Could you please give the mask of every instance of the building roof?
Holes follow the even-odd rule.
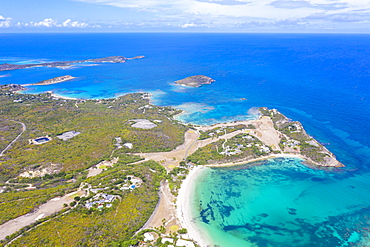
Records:
[[[62,134],[57,136],[57,138],[58,138],[65,141],[74,137],[80,134],[80,132],[74,131],[69,131],[67,132],[66,132]]]

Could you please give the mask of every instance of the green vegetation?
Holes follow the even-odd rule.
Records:
[[[301,154],[309,158],[313,161],[319,163],[325,162],[324,158],[329,156],[329,151],[325,149],[322,145],[318,143],[310,136],[306,132],[303,127],[301,123],[296,121],[292,121],[279,112],[275,110],[270,110],[266,108],[259,108],[262,115],[271,117],[274,123],[274,127],[285,135],[281,140],[279,144],[280,148],[284,150],[286,146],[289,146],[296,150],[299,148]],[[288,139],[291,140],[296,141],[297,145],[289,145]]]
[[[222,140],[217,141],[197,150],[197,151],[188,157],[188,161],[198,165],[203,165],[216,163],[225,163],[239,161],[244,159],[248,159],[255,158],[269,154],[271,151],[271,149],[263,144],[260,140],[247,134],[239,134],[226,141]]]
[[[5,192],[12,192],[19,191],[20,188],[26,188],[31,183],[33,187],[40,188],[49,188],[54,187],[68,183],[73,182],[79,182],[83,181],[86,177],[86,171],[70,171],[66,172],[61,172],[53,174],[46,174],[41,177],[17,177],[9,179],[7,185],[6,183],[6,188]]]
[[[0,118],[0,152],[18,136],[22,131],[22,127],[19,123],[7,120],[1,120]]]
[[[53,188],[36,190],[16,192],[0,193],[0,201],[3,203],[0,203],[0,225],[7,221],[30,212],[35,208],[50,199],[58,196],[62,196],[67,193],[78,187],[78,184],[74,183],[70,184]]]
[[[204,147],[200,148],[195,152],[189,156],[187,157],[187,161],[198,165],[205,165],[211,163],[213,163],[213,161],[220,161],[224,159],[225,157],[224,155],[220,154],[218,148],[222,149],[222,143],[224,142],[223,140],[219,140],[219,141],[209,144]]]
[[[22,132],[22,122],[28,128],[17,141],[0,158],[0,188],[3,192],[0,196],[0,224],[30,212],[40,205],[55,197],[64,195],[77,189],[81,184],[86,186],[86,190],[94,189],[117,198],[109,205],[88,207],[84,205],[92,200],[95,192],[89,191],[88,196],[78,195],[70,205],[65,204],[63,210],[56,214],[45,218],[8,237],[7,242],[22,234],[13,244],[19,246],[58,246],[62,245],[101,246],[126,246],[137,243],[138,239],[133,237],[134,233],[142,227],[152,213],[159,199],[158,192],[161,180],[168,178],[165,169],[160,165],[152,161],[134,163],[144,159],[131,153],[166,151],[172,150],[183,142],[184,134],[188,128],[171,117],[181,112],[169,107],[150,106],[148,94],[143,93],[126,95],[115,99],[95,100],[68,100],[56,98],[50,94],[30,95],[12,93],[13,87],[2,86],[0,90],[0,152]],[[119,157],[118,163],[93,177],[86,178],[88,168],[104,160],[110,160]],[[158,126],[150,130],[131,127],[132,123],[131,119],[146,119],[155,123]],[[73,130],[81,133],[65,141],[59,139],[58,135]],[[31,144],[30,140],[44,136],[51,137],[51,141],[39,145]],[[122,145],[126,143],[132,143],[132,149]],[[140,185],[135,184],[135,179],[141,181]]]
[[[178,195],[178,190],[180,189],[182,181],[184,180],[189,172],[189,171],[186,167],[186,165],[184,161],[181,161],[179,167],[175,167],[168,175],[169,179],[169,186],[172,194],[176,196]]]
[[[145,159],[139,156],[125,153],[126,150],[122,149],[118,149],[114,151],[112,155],[114,157],[118,157],[119,159],[117,163],[120,164],[127,164],[137,162]]]
[[[160,181],[166,177],[166,171],[160,164],[151,161],[135,165],[118,165],[102,173],[95,177],[88,178],[85,182],[93,186],[91,188],[105,188],[104,193],[115,195],[119,197],[119,199],[114,200],[112,208],[104,208],[100,210],[95,208],[87,209],[83,204],[89,197],[81,197],[77,207],[73,208],[68,214],[60,215],[28,232],[13,242],[15,246],[108,246],[125,246],[126,243],[136,243],[137,241],[132,237],[137,230],[146,222],[152,213],[159,198],[158,193]],[[121,183],[129,175],[133,175],[140,178],[143,182],[140,186],[132,190],[123,190],[117,189],[117,184]]]
[[[10,119],[22,122],[27,126],[27,130],[21,137],[0,159],[0,183],[33,166],[51,163],[62,165],[62,171],[85,169],[109,157],[115,148],[114,137],[121,137],[123,143],[128,142],[133,144],[133,149],[122,148],[126,152],[142,152],[169,151],[183,142],[183,135],[187,128],[178,122],[169,118],[179,112],[169,107],[149,106],[148,94],[131,94],[114,99],[98,100],[78,100],[80,101],[57,99],[49,94],[34,95],[14,94],[4,89],[0,91],[0,119]],[[158,127],[148,130],[130,127],[129,119],[144,118],[150,120],[159,120]],[[81,134],[67,141],[60,140],[55,136],[71,130],[79,131]],[[28,140],[48,135],[54,140],[41,145],[30,144]]]
[[[235,126],[221,127],[217,127],[207,131],[202,131],[201,130],[199,139],[202,140],[210,138],[216,138],[223,135],[239,130],[247,128],[246,127],[246,126],[242,124],[240,124]],[[254,128],[254,126],[250,124],[249,123],[248,128]]]

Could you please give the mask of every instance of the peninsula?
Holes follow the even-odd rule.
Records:
[[[49,93],[36,95],[14,93],[23,88],[19,85],[5,85],[0,87],[0,153],[0,184],[0,198],[2,202],[0,213],[0,244],[29,245],[39,246],[46,242],[52,245],[72,245],[76,243],[88,245],[155,246],[167,242],[182,246],[195,246],[193,239],[203,246],[202,237],[192,227],[188,213],[187,202],[195,172],[205,166],[219,166],[244,164],[258,160],[277,157],[298,156],[312,164],[323,167],[338,167],[343,166],[330,151],[306,133],[300,122],[291,120],[275,109],[259,108],[259,119],[204,126],[186,125],[173,119],[181,111],[168,107],[150,105],[150,95],[146,93],[129,94],[113,99],[87,100],[61,99]],[[69,139],[60,140],[59,136],[71,134],[78,133]],[[30,140],[41,140],[37,146]],[[49,139],[44,143],[45,135]],[[92,232],[100,234],[87,234]]]
[[[184,86],[193,87],[199,87],[204,84],[210,84],[215,81],[211,78],[203,75],[194,75],[196,76],[192,76],[179,80],[175,81],[176,84],[179,84]]]
[[[70,80],[76,78],[70,75],[65,75],[67,76],[62,76],[53,78],[51,79],[45,80],[35,83],[28,84],[24,84],[21,86],[25,86],[40,85],[46,85],[55,84]]]
[[[301,123],[297,121],[292,121],[275,109],[268,109],[263,107],[259,109],[260,114],[257,120],[242,121],[197,128],[200,133],[200,139],[197,144],[198,148],[195,152],[187,157],[187,161],[199,165],[206,165],[219,166],[243,164],[253,161],[285,155],[298,156],[305,160],[312,165],[323,167],[341,167],[343,166],[327,148],[306,133]]]
[[[87,62],[94,63],[123,63],[127,61],[127,60],[140,59],[145,57],[143,56],[136,56],[132,58],[128,58],[121,56],[111,56],[109,57],[99,58],[93,59],[79,60],[71,61],[49,62],[50,63],[29,64],[11,64],[3,63],[5,64],[0,64],[0,71],[13,70],[23,69],[35,67],[69,67],[77,63],[89,63]]]

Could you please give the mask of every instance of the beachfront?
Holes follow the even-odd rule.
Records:
[[[270,151],[259,157],[250,157],[230,162],[221,162],[212,163],[202,166],[189,165],[189,173],[186,178],[182,183],[176,198],[169,196],[170,190],[167,183],[162,183],[161,188],[161,200],[151,218],[144,227],[148,229],[162,226],[160,219],[165,217],[166,221],[167,231],[171,233],[171,227],[175,225],[188,230],[188,233],[182,237],[191,239],[201,246],[207,246],[212,242],[210,237],[208,236],[192,222],[190,199],[194,190],[194,186],[197,176],[203,172],[206,167],[219,167],[243,165],[243,164],[276,158],[293,158],[305,161],[312,165],[321,165],[291,148],[282,150],[280,143],[282,138],[287,136],[276,129],[271,118],[266,116],[260,116],[257,120],[239,121],[228,123],[218,124],[211,126],[199,126],[194,130],[188,130],[185,135],[185,139],[184,144],[169,152],[153,153],[144,153],[140,155],[147,159],[151,159],[159,162],[169,171],[178,166],[179,161],[186,160],[189,156],[207,145],[221,141],[225,142],[239,135],[249,135],[253,138],[260,140],[267,147],[272,147]],[[199,139],[201,133],[208,132],[212,133],[216,129],[221,130],[219,135],[211,135],[207,138]],[[240,129],[234,128],[241,125],[246,126],[254,126],[253,129],[244,128]],[[341,166],[336,160],[328,164],[331,166]],[[231,128],[231,132],[227,133],[225,128]],[[293,152],[287,153],[283,152],[288,150]]]

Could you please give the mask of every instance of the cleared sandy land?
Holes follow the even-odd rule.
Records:
[[[154,212],[150,218],[147,222],[143,227],[143,229],[158,227],[162,225],[163,223],[163,218],[167,224],[176,219],[175,212],[174,196],[171,193],[167,182],[163,182],[161,183],[160,192],[160,199]],[[175,223],[176,225],[176,222],[172,222]]]
[[[276,131],[270,118],[262,118],[259,120],[242,121],[222,124],[211,125],[213,126],[198,127],[197,130],[188,130],[185,134],[185,140],[183,144],[179,146],[175,149],[169,152],[147,153],[138,153],[135,155],[139,155],[147,159],[151,159],[160,163],[168,170],[170,170],[179,165],[179,162],[183,160],[188,156],[195,152],[197,149],[222,139],[229,139],[241,133],[248,133],[259,138],[263,142],[270,146],[274,147],[274,150],[280,150],[278,145],[281,139],[280,134]],[[199,131],[206,131],[218,127],[224,127],[240,125],[241,124],[247,125],[252,123],[257,129],[241,130],[235,131],[225,135],[220,136],[216,138],[210,138],[203,140],[198,140],[199,135]]]
[[[248,133],[257,137],[267,144],[279,147],[280,138],[279,134],[274,128],[271,119],[267,118],[262,118],[259,120],[242,121],[222,124],[218,124],[211,126],[197,127],[197,130],[188,130],[185,134],[184,143],[173,150],[169,152],[149,153],[141,153],[136,155],[140,155],[146,159],[150,159],[159,162],[169,171],[178,166],[180,161],[184,160],[188,156],[195,152],[197,149],[219,140],[227,140],[241,133]],[[191,227],[189,222],[190,218],[183,214],[187,214],[186,198],[189,198],[190,194],[188,186],[193,176],[192,176],[199,168],[194,168],[190,173],[184,183],[182,184],[179,196],[177,198],[177,210],[174,206],[174,199],[168,187],[167,183],[162,183],[160,191],[160,201],[157,206],[155,211],[143,228],[146,229],[148,228],[159,227],[163,224],[162,219],[166,219],[166,225],[177,224],[184,228],[191,230]],[[253,124],[257,129],[245,130],[239,130],[214,138],[210,138],[203,140],[198,140],[199,136],[199,131],[206,131],[218,127],[223,127],[239,125],[240,124]],[[192,230],[194,232],[189,232],[189,237],[193,238],[193,234],[196,234],[197,230]],[[202,244],[202,240],[198,237],[195,237],[197,241]],[[236,163],[224,164],[227,165],[236,165]],[[240,163],[246,163],[246,160]]]
[[[63,209],[65,203],[68,204],[74,201],[73,196],[76,192],[71,193],[62,197],[53,198],[32,212],[14,219],[7,222],[0,226],[0,240],[6,239],[5,237],[14,233],[22,228],[31,224],[42,218],[49,216]]]
[[[148,153],[138,154],[145,158],[154,160],[162,164],[168,171],[179,165],[179,162],[183,160],[198,149],[216,141],[229,139],[241,133],[247,133],[257,138],[270,147],[275,151],[281,151],[279,143],[283,135],[274,128],[273,121],[268,117],[262,117],[257,120],[239,121],[230,123],[218,124],[210,126],[197,127],[197,130],[190,130],[186,132],[184,143],[172,151],[168,152],[154,153]],[[176,215],[175,223],[188,230],[188,237],[197,241],[200,246],[206,246],[210,241],[207,240],[207,236],[201,235],[199,229],[194,229],[191,223],[191,218],[189,214],[188,203],[188,199],[191,195],[191,187],[192,181],[196,176],[197,172],[204,167],[196,167],[190,171],[185,181],[183,182],[177,198],[176,209],[173,206],[174,200],[168,188],[161,186],[161,200],[152,216],[145,226],[145,228],[158,227],[162,226],[162,219],[166,218],[168,224],[171,220],[173,215]],[[205,131],[213,129],[217,127],[224,127],[240,125],[241,124],[247,125],[251,124],[256,128],[239,130],[218,137],[202,140],[198,140],[199,135],[199,131]],[[213,166],[233,166],[271,158],[284,157],[292,157],[305,158],[299,154],[271,154],[271,155],[251,160],[245,160],[238,162],[223,164],[218,164]]]
[[[179,146],[175,149],[169,152],[147,153],[138,153],[135,155],[139,155],[147,159],[153,160],[160,163],[168,170],[170,170],[179,165],[179,162],[183,160],[187,156],[196,151],[197,147],[194,144],[197,140],[199,136],[199,132],[194,130],[188,130],[185,134],[185,140],[183,144]]]
[[[136,153],[146,159],[144,160],[153,160],[160,163],[169,171],[178,166],[180,162],[199,148],[220,140],[227,140],[241,133],[248,133],[256,137],[275,150],[280,150],[279,145],[282,135],[274,127],[272,120],[268,117],[263,117],[257,120],[241,121],[209,126],[199,127],[195,130],[188,130],[185,134],[184,143],[173,150],[169,152],[149,153]],[[200,236],[199,231],[192,228],[188,207],[188,201],[191,191],[191,182],[196,176],[197,171],[201,170],[204,167],[194,167],[182,185],[177,198],[177,202],[175,207],[175,198],[171,193],[167,183],[163,182],[160,189],[160,200],[153,214],[143,228],[145,229],[163,226],[163,219],[165,219],[165,225],[168,231],[174,225],[179,225],[183,228],[187,228],[189,232],[188,237],[194,239],[202,246],[206,246],[207,240],[206,236]],[[73,196],[67,195],[61,198],[57,198],[53,199],[39,207],[36,211],[12,220],[0,226],[0,240],[25,226],[31,224],[41,218],[48,216],[61,210],[64,203],[68,204],[73,201]],[[241,123],[247,126],[250,124],[254,125],[255,129],[247,129],[239,130],[214,138],[210,138],[203,140],[198,140],[199,136],[199,131],[206,131],[218,127],[224,127],[240,125]],[[298,154],[278,154],[264,157],[257,159],[219,165],[216,166],[225,166],[243,164],[263,159],[279,157],[298,157],[305,158]],[[89,169],[89,176],[94,176],[100,173],[102,169]],[[145,162],[140,160],[138,163]]]

